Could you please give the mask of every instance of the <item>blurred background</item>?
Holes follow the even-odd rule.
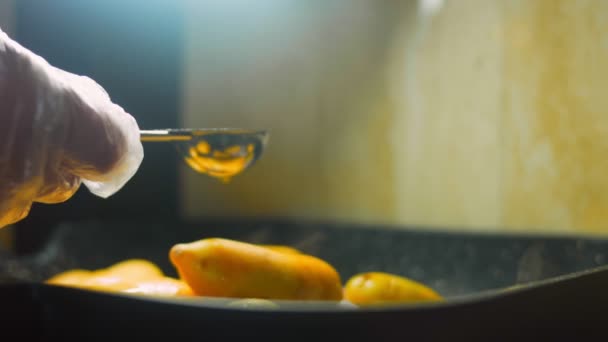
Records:
[[[495,233],[608,234],[608,95],[608,2],[601,0],[417,0],[405,1],[341,0],[181,0],[79,1],[0,0],[0,27],[24,45],[59,67],[94,78],[146,129],[173,127],[219,127],[268,128],[272,134],[266,153],[252,169],[225,184],[190,170],[179,158],[174,147],[161,144],[145,145],[145,159],[139,172],[123,190],[107,201],[94,197],[83,187],[72,200],[60,205],[35,205],[29,217],[15,227],[0,231],[2,242],[24,252],[37,248],[38,242],[57,221],[97,218],[152,218],[193,220],[212,217],[282,217],[393,225],[396,229],[410,224],[435,230],[457,230]]]

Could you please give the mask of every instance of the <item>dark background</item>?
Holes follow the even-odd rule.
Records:
[[[16,2],[16,40],[58,67],[78,74],[90,76],[105,88],[113,100],[134,116],[142,129],[178,127],[180,71],[183,24],[180,8],[172,1],[136,1],[106,0],[102,1],[60,0],[47,1],[21,0]],[[72,201],[57,205],[35,204],[28,218],[19,223],[16,232],[16,253],[28,253],[38,248],[58,222],[80,220],[92,217],[107,219],[126,219],[145,216],[149,218],[169,219],[177,217],[177,156],[173,147],[165,144],[145,146],[145,157],[139,171],[123,190],[113,196],[111,201],[94,197],[83,185]]]

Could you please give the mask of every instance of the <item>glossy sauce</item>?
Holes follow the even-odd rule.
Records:
[[[184,158],[187,164],[193,169],[198,172],[206,174],[212,177],[220,179],[223,183],[228,183],[232,177],[242,172],[252,162],[254,155],[254,144],[249,144],[243,147],[237,145],[228,147],[223,150],[212,149],[208,143],[201,141],[196,146],[190,147],[188,155]]]

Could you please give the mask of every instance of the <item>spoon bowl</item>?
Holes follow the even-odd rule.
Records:
[[[185,161],[193,170],[227,182],[234,176],[249,168],[261,157],[268,140],[268,132],[264,130],[257,130],[226,128],[215,128],[211,129],[176,129],[144,130],[140,131],[141,142],[174,142]]]

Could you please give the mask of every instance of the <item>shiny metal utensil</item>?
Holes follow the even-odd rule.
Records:
[[[196,171],[227,182],[233,177],[253,165],[262,155],[268,140],[268,132],[264,130],[255,130],[224,128],[215,128],[211,129],[174,129],[140,130],[141,142],[175,142],[178,150],[184,158],[185,162]]]

